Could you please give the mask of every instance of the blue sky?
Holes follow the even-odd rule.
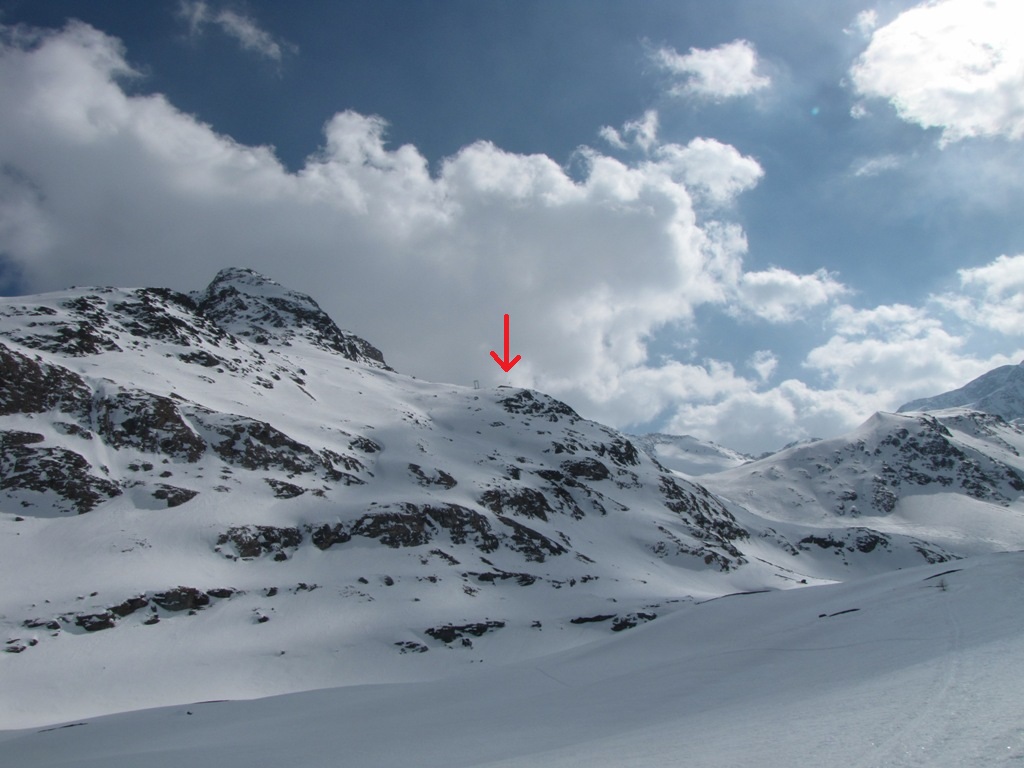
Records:
[[[316,298],[342,325],[372,340],[398,370],[443,382],[532,385],[563,398],[585,415],[628,429],[690,433],[754,453],[809,436],[832,436],[879,410],[962,384],[992,367],[1023,359],[1024,279],[1024,75],[1023,6],[1014,0],[685,2],[581,0],[558,2],[158,2],[46,3],[0,0],[0,292],[14,294],[89,284],[164,285],[187,291],[203,286],[222,265],[250,266]],[[512,316],[513,349],[524,361],[506,376],[491,361],[505,311]]]

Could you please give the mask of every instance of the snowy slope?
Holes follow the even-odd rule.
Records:
[[[651,433],[633,438],[638,446],[664,466],[676,472],[695,477],[721,471],[739,466],[754,458],[709,441],[704,441],[690,435],[673,435],[658,433]]]
[[[588,766],[930,766],[1018,765],[1024,758],[1024,735],[1020,721],[1020,692],[1024,683],[1024,556],[1017,553],[979,557],[953,565],[926,566],[841,585],[730,597],[678,607],[670,616],[619,637],[603,637],[580,648],[502,667],[485,665],[463,676],[426,683],[341,688],[249,701],[209,702],[136,712],[0,734],[0,752],[11,766],[88,768],[283,765],[302,766]]]
[[[844,550],[852,544],[859,550],[887,548],[893,536],[910,536],[926,558],[932,546],[964,554],[1024,548],[1024,431],[993,415],[955,408],[930,414],[876,414],[855,431],[840,437],[793,448],[741,467],[701,479],[712,491],[777,523],[781,532],[790,524],[819,526],[821,532],[801,542],[801,546],[823,548],[846,558]],[[845,539],[834,530],[839,526],[846,527]]]
[[[897,412],[931,411],[962,407],[997,415],[1008,421],[1024,418],[1024,362],[1017,365],[1002,366],[986,373],[958,389],[935,396],[914,400],[901,406]]]
[[[620,432],[580,418],[570,407],[538,392],[505,388],[482,390],[418,381],[390,370],[380,350],[340,328],[310,299],[249,271],[231,269],[191,296],[160,289],[82,289],[0,301],[0,611],[0,725],[14,727],[199,700],[248,698],[327,687],[440,680],[496,665],[522,663],[632,634],[697,601],[735,592],[813,585],[1020,546],[1019,433],[998,421],[953,414],[951,453],[933,418],[884,416],[863,440],[882,451],[871,458],[857,448],[835,478],[801,459],[824,442],[706,478],[721,495],[662,466]],[[835,508],[845,482],[864,499],[897,499],[892,514]],[[912,489],[926,470],[934,474],[926,490],[943,492],[940,517],[912,506],[924,497]],[[907,459],[890,472],[880,462],[889,454]]]

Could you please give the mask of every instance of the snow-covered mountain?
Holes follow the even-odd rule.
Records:
[[[650,433],[633,438],[638,446],[664,466],[674,471],[694,477],[718,472],[739,466],[754,458],[710,441],[701,440],[691,435],[674,435],[659,433]]]
[[[639,440],[580,417],[567,405],[536,391],[506,388],[481,390],[419,381],[389,369],[380,350],[336,325],[312,300],[251,271],[230,269],[190,296],[162,289],[93,288],[0,300],[0,621],[6,653],[0,654],[0,727],[28,726],[91,715],[207,699],[246,698],[332,686],[424,681],[500,664],[524,663],[623,636],[702,601],[732,593],[826,583],[1021,546],[1022,434],[997,418],[962,411],[938,417],[880,415],[852,437],[802,446],[695,481],[677,473]]]
[[[876,414],[854,431],[841,437],[793,447],[755,462],[701,479],[711,491],[780,524],[820,525],[823,531],[812,543],[845,559],[852,544],[862,551],[890,547],[892,536],[910,536],[924,558],[936,557],[932,548],[964,555],[997,550],[1020,549],[1024,540],[1024,431],[994,415],[960,408],[928,414]],[[839,535],[824,530],[838,525],[847,526]]]
[[[900,406],[897,412],[933,411],[959,407],[969,408],[999,416],[1008,421],[1024,419],[1024,362],[1016,365],[1007,365],[996,368],[971,381],[963,387],[936,396],[917,399]]]

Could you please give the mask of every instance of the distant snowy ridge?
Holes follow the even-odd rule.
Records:
[[[1024,419],[1024,362],[1016,365],[1007,365],[996,368],[971,381],[963,387],[935,396],[913,400],[899,407],[898,412],[933,411],[959,407],[968,408],[999,416],[1008,421]]]
[[[691,476],[700,476],[739,466],[754,458],[710,441],[702,440],[691,435],[675,435],[659,433],[650,433],[636,437],[637,445],[667,468]]]

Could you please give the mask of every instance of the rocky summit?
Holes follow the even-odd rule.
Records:
[[[313,300],[249,270],[226,269],[192,295],[159,289],[91,288],[0,300],[0,554],[6,587],[0,600],[5,690],[0,719],[15,725],[230,695],[237,698],[355,683],[424,680],[476,665],[535,658],[633,630],[695,603],[728,594],[819,584],[1020,546],[1024,433],[996,416],[963,410],[930,415],[878,415],[849,437],[799,446],[750,464],[729,455],[728,470],[696,478],[663,466],[650,446],[578,415],[570,406],[535,390],[502,387],[482,390],[419,381],[392,370],[374,345],[338,327]]]

